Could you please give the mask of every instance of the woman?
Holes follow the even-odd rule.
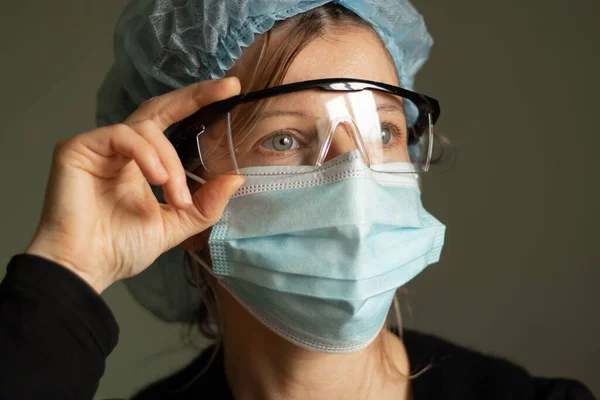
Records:
[[[436,100],[411,91],[414,75],[426,57],[431,42],[420,17],[408,2],[348,1],[230,2],[193,1],[185,3],[131,1],[117,25],[117,60],[99,96],[99,129],[72,137],[57,146],[40,226],[25,253],[14,257],[0,289],[3,329],[0,344],[5,364],[0,391],[3,398],[92,398],[104,369],[104,360],[116,345],[119,327],[98,294],[115,282],[124,279],[136,297],[163,319],[189,320],[192,313],[204,333],[218,340],[182,371],[141,391],[134,398],[303,398],[418,399],[546,398],[587,399],[593,396],[578,382],[532,378],[520,367],[414,332],[402,332],[385,324],[395,291],[440,256],[445,227],[421,207],[417,175],[431,167],[434,144],[432,127],[440,112]],[[185,255],[202,309],[190,297],[162,298],[168,309],[143,292],[154,278],[141,271],[162,271],[178,296],[183,289],[173,261]],[[162,187],[167,205],[157,202],[148,183]]]

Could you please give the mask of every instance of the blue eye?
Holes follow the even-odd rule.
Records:
[[[384,145],[389,144],[393,135],[393,131],[392,133],[393,128],[389,126],[384,125],[381,129],[381,138],[382,142]]]
[[[271,137],[266,141],[264,142],[263,147],[270,150],[281,151],[287,151],[300,147],[297,141],[292,135],[283,133],[281,134],[277,134]]]

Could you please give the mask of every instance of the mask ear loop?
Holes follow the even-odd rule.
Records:
[[[217,279],[218,280],[223,278],[220,276],[215,275],[208,263],[201,258],[194,252],[187,250],[186,250],[190,256],[204,268],[209,274]],[[215,298],[215,305],[217,309],[216,311],[219,316],[221,316],[221,311],[218,303],[216,300],[216,296]],[[220,317],[218,322],[221,333],[224,331],[224,328]]]
[[[193,259],[200,265],[212,276],[217,279],[223,279],[223,277],[219,275],[214,274],[214,273],[211,268],[206,261],[201,258],[194,252],[187,250],[186,250]]]
[[[396,319],[396,325],[400,339],[403,339],[403,328],[402,324],[403,324],[398,297],[398,292],[397,290],[394,294],[393,299],[393,306],[394,312]]]
[[[207,181],[189,171],[185,170],[185,172],[186,176],[198,183],[203,184],[207,183],[205,182]]]
[[[223,279],[223,277],[219,275],[215,275],[211,268],[206,261],[199,257],[199,255],[194,252],[187,250],[186,250],[191,257],[200,265],[212,276],[216,279],[219,280]],[[215,305],[217,309],[217,313],[220,317],[221,313],[221,311],[217,301],[215,296]],[[219,319],[219,328],[222,333],[224,329],[220,318]]]

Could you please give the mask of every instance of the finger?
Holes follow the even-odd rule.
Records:
[[[219,80],[215,80],[203,81],[172,91],[161,96],[155,97],[145,102],[133,113],[125,120],[126,124],[140,120],[150,120],[157,124],[158,129],[164,132],[169,126],[189,116],[203,107],[211,103],[237,95],[240,91],[240,83],[237,77],[230,77]]]
[[[166,183],[163,188],[166,200],[170,204],[180,208],[186,208],[192,205],[192,200],[190,191],[188,187],[184,169],[175,149],[163,132],[159,128],[156,123],[150,120],[139,120],[128,124],[131,128],[150,143],[156,151],[170,178]]]
[[[162,251],[166,251],[174,247],[189,238],[207,229],[219,220],[230,198],[239,188],[244,183],[245,179],[242,175],[221,175],[205,184],[193,195],[194,206],[184,210],[179,210],[167,205],[161,205],[163,213],[163,218],[165,222],[166,242],[167,248]]]
[[[73,144],[83,146],[92,152],[103,157],[110,157],[116,154],[120,154],[135,161],[145,178],[151,183],[158,185],[164,184],[170,178],[163,165],[155,149],[148,141],[124,124],[118,124],[112,126],[100,128],[89,133],[78,135],[73,139]]]

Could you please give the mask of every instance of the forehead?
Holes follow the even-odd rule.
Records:
[[[399,85],[395,67],[384,46],[377,37],[375,33],[363,28],[330,31],[324,36],[309,43],[297,56],[292,63],[284,79],[284,84],[307,80],[338,77],[373,80],[395,85]]]

